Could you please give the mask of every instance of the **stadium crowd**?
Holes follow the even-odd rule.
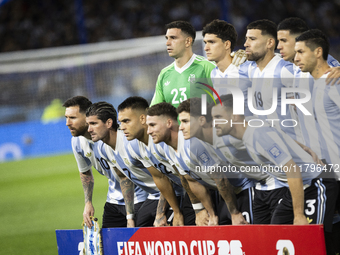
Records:
[[[340,37],[337,30],[340,26],[340,19],[337,15],[340,11],[340,2],[330,0],[322,1],[300,1],[290,0],[286,1],[242,0],[224,1],[215,0],[183,1],[178,0],[168,1],[163,0],[159,1],[148,0],[144,1],[131,0],[125,1],[114,1],[104,0],[99,3],[88,0],[82,0],[68,1],[64,0],[56,1],[49,0],[45,1],[37,0],[28,1],[20,0],[10,0],[0,6],[0,52],[14,51],[90,43],[159,35],[164,34],[164,25],[174,20],[183,20],[190,21],[197,31],[202,30],[203,26],[214,19],[218,18],[226,20],[234,24],[239,36],[238,46],[242,46],[245,25],[253,20],[267,18],[277,23],[286,17],[296,16],[305,19],[311,28],[318,28],[325,32],[330,39],[332,44],[339,44]]]

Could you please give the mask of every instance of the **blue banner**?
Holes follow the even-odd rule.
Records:
[[[1,125],[0,128],[0,161],[17,160],[29,157],[45,156],[55,154],[68,153],[72,152],[71,141],[72,137],[69,130],[65,124],[65,120],[62,119],[56,122],[51,122],[44,124],[40,121],[25,122]]]

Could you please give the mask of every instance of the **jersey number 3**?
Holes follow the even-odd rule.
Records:
[[[173,105],[178,104],[186,100],[187,100],[187,95],[185,94],[186,90],[186,88],[180,88],[178,89],[173,89],[171,92],[172,96],[174,94],[172,101],[172,103]]]

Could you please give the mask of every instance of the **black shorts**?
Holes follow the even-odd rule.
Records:
[[[125,205],[119,205],[106,202],[104,207],[102,228],[126,227],[127,225],[126,214]],[[134,205],[135,216],[137,214],[140,207],[142,206],[143,202],[141,202]]]
[[[259,190],[255,189],[254,191],[253,210],[253,223],[256,224],[270,224],[274,212],[279,202],[284,196],[286,193],[290,193],[288,188],[285,187],[267,191],[265,190]]]
[[[195,225],[195,212],[192,206],[192,204],[189,197],[187,193],[186,192],[183,198],[182,203],[182,204],[181,208],[184,219],[184,225]]]
[[[338,188],[335,179],[327,179],[317,178],[312,180],[312,182],[310,186],[304,190],[304,211],[305,215],[311,224],[324,224],[324,228],[326,232],[332,232],[332,222],[335,209],[336,200],[338,192]],[[274,213],[273,217],[272,224],[292,224],[294,219],[292,201],[290,191],[282,200],[277,207]]]
[[[253,224],[253,202],[254,188],[249,188],[242,191],[236,195],[238,206],[238,210],[243,213],[242,214],[248,223]],[[230,213],[225,202],[221,196],[220,197],[220,202],[217,209],[217,213],[219,220],[219,225],[228,225],[232,224],[231,217]]]
[[[155,219],[159,200],[153,200],[147,199],[140,208],[135,221],[136,227],[152,227],[154,223]],[[170,208],[166,211],[166,215],[167,219],[169,225],[172,225],[173,216],[174,216],[172,208]],[[176,197],[180,204],[180,202],[182,198],[180,197]]]

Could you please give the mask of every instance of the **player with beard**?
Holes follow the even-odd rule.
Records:
[[[102,228],[133,226],[130,219],[126,219],[126,211],[124,198],[121,187],[117,179],[116,174],[111,171],[113,166],[110,162],[98,156],[95,148],[98,144],[92,142],[90,134],[88,132],[88,126],[86,122],[86,117],[85,113],[87,108],[92,105],[91,101],[85,97],[81,96],[76,96],[65,101],[63,105],[66,109],[65,111],[66,123],[72,135],[72,147],[75,158],[77,162],[85,196],[85,206],[83,214],[84,222],[89,227],[93,227],[89,216],[94,216],[94,208],[92,203],[92,199],[94,180],[91,169],[92,166],[101,174],[108,178],[109,187],[107,195],[107,199],[104,208],[103,221]],[[137,187],[135,188],[135,199],[130,201],[127,198],[126,202],[133,205],[135,203],[135,210],[138,211],[138,209],[145,200],[147,195],[144,191]],[[133,194],[128,193],[134,190],[130,188],[132,182],[127,182],[123,187],[123,192],[126,192],[125,198],[134,197]]]

